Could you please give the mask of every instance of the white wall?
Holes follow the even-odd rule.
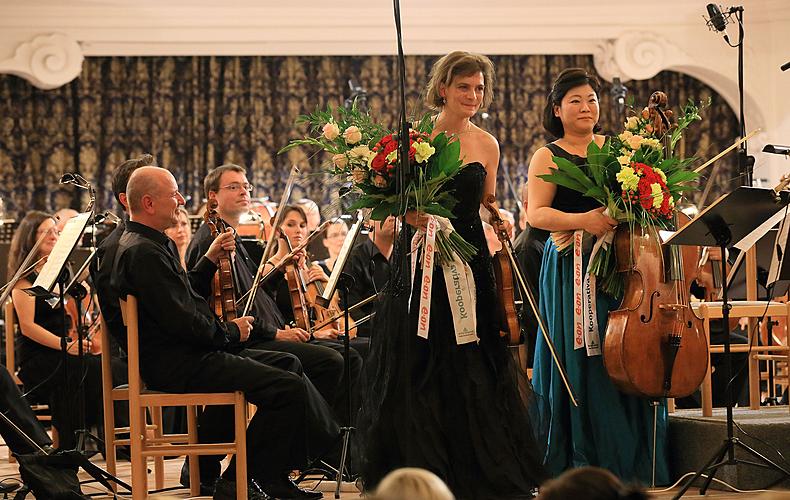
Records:
[[[392,3],[388,0],[354,1],[349,0],[315,1],[228,0],[222,3],[209,0],[70,0],[0,0],[0,72],[17,74],[42,88],[55,88],[78,77],[84,57],[136,55],[353,55],[394,54],[396,50]],[[666,68],[690,74],[714,88],[737,110],[737,50],[727,47],[721,37],[704,27],[705,2],[692,0],[634,1],[546,0],[402,0],[405,53],[410,54],[438,54],[459,48],[490,54],[594,54],[597,69],[606,78],[645,79]],[[781,73],[778,66],[790,60],[790,0],[744,0],[746,33],[745,52],[746,121],[749,130],[759,127],[765,131],[749,143],[749,152],[757,156],[756,177],[774,180],[790,166],[785,158],[758,153],[766,143],[790,144],[790,71]],[[731,40],[737,40],[737,26],[728,26]]]

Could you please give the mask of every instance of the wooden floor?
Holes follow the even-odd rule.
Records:
[[[5,484],[9,482],[9,478],[19,479],[18,468],[16,464],[7,462],[7,448],[0,441],[0,479]],[[178,479],[183,460],[179,459],[165,461],[166,473],[166,487],[178,486]],[[741,499],[758,497],[760,493],[753,492],[740,494],[713,490],[705,497],[714,498],[718,500]],[[334,498],[334,482],[324,482],[320,484],[316,481],[302,483],[302,487],[318,489],[324,491],[324,499]],[[93,484],[84,484],[82,492],[95,498],[113,498],[109,495],[100,495],[105,492],[102,488]],[[161,493],[150,497],[162,499],[167,498],[191,498],[185,488],[165,493]],[[118,478],[127,482],[130,481],[130,468],[128,462],[119,462]],[[658,492],[653,496],[657,499],[670,499],[679,489],[675,488],[669,492]],[[355,490],[341,493],[342,500],[360,498],[361,494]],[[684,498],[701,498],[696,489],[691,489]],[[106,463],[98,454],[92,461],[97,465],[104,468]],[[80,479],[90,479],[86,473],[80,472]],[[353,485],[347,483],[346,489],[353,490]],[[149,486],[154,483],[151,476]],[[790,493],[787,493],[787,498],[790,498]],[[28,498],[34,498],[31,494]]]

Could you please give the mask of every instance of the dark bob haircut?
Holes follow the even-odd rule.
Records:
[[[556,79],[547,97],[547,102],[544,109],[543,124],[544,129],[558,139],[564,137],[564,128],[560,118],[554,115],[554,107],[560,105],[562,100],[569,90],[582,85],[589,84],[598,95],[600,92],[600,85],[596,77],[590,74],[585,70],[581,68],[569,68],[562,71]],[[596,124],[593,132],[598,132],[601,128]]]

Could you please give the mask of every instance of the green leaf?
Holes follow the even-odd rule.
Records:
[[[437,203],[431,203],[424,206],[423,210],[425,213],[439,216],[449,218],[455,218],[455,215],[448,209]]]
[[[552,173],[548,174],[538,175],[538,177],[548,182],[563,186],[581,193],[585,193],[589,188],[581,184],[571,177],[563,174],[557,169],[551,169]]]
[[[370,215],[371,219],[376,220],[383,220],[390,215],[393,215],[398,213],[399,204],[396,200],[395,202],[383,202],[377,206],[372,210]]]
[[[593,181],[589,178],[581,168],[572,162],[565,158],[554,156],[553,160],[556,165],[559,172],[566,175],[580,184],[585,187],[585,191],[594,185]]]

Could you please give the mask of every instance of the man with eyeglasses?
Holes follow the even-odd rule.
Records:
[[[324,398],[330,403],[334,401],[338,393],[343,372],[343,359],[339,351],[323,345],[309,343],[309,334],[303,329],[286,326],[283,317],[274,301],[265,289],[261,288],[257,292],[251,313],[256,317],[249,343],[256,348],[291,353],[301,360],[304,371]],[[204,180],[204,188],[207,199],[217,201],[217,211],[224,222],[235,229],[238,225],[241,217],[249,212],[251,205],[250,195],[251,187],[247,179],[245,169],[239,165],[227,164],[211,170]],[[251,288],[258,265],[246,251],[237,234],[233,266],[236,285],[237,299]],[[209,227],[204,223],[194,235],[186,254],[186,267],[191,268],[205,252],[213,239]]]

